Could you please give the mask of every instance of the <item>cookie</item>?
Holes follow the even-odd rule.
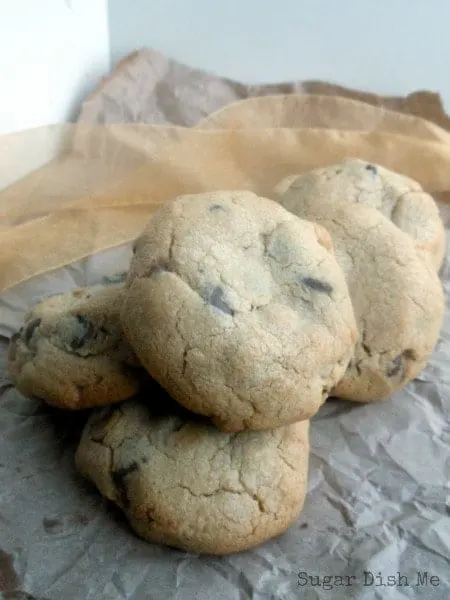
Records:
[[[418,255],[412,239],[374,208],[362,204],[354,205],[343,204],[302,193],[303,188],[293,185],[285,191],[280,201],[284,207],[303,218],[309,218],[325,226],[332,236],[337,259],[346,277],[358,325],[359,337],[354,356],[343,378],[332,391],[333,395],[357,401],[368,402],[386,398],[412,380],[424,367],[437,342],[444,312],[444,298],[441,283],[433,266]]]
[[[445,230],[437,205],[431,196],[423,191],[422,187],[415,181],[381,166],[373,164],[357,159],[349,158],[340,163],[286,178],[277,188],[277,193],[281,194],[289,187],[294,186],[303,197],[323,198],[329,201],[367,204],[378,210],[401,230],[413,239],[418,252],[432,262],[437,271],[441,267],[445,253]]]
[[[67,409],[81,409],[113,403],[130,397],[136,393],[142,380],[145,376],[132,349],[124,337],[119,317],[122,299],[123,284],[112,284],[76,289],[69,293],[52,296],[39,304],[26,315],[24,326],[11,340],[8,358],[8,371],[17,389],[26,395],[39,397],[52,405]]]
[[[342,376],[352,355],[356,338],[356,325],[345,279],[336,261],[329,235],[321,226],[299,219],[272,201],[244,191],[218,192],[178,197],[162,206],[136,241],[127,282],[122,317],[124,332],[144,367],[175,399],[189,410],[209,417],[224,431],[271,428],[310,418],[324,402],[330,390]]]
[[[309,420],[272,430],[243,432],[232,434],[221,431],[207,420],[188,413],[170,409],[170,399],[163,400],[164,412],[154,410],[159,398],[152,397],[144,402],[134,399],[115,406],[95,411],[86,424],[76,455],[76,466],[80,473],[94,483],[102,495],[121,508],[135,532],[146,540],[193,552],[220,555],[246,550],[283,533],[295,520],[302,509],[306,493],[309,445]]]

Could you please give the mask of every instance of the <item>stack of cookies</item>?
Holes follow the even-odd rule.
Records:
[[[247,191],[222,191],[177,197],[160,207],[133,246],[133,257],[124,281],[77,290],[47,299],[32,310],[10,345],[9,369],[18,390],[64,409],[92,409],[76,454],[76,467],[109,499],[123,510],[134,530],[145,539],[194,552],[224,554],[251,548],[285,531],[296,520],[306,497],[309,444],[309,420],[331,395],[357,402],[372,402],[388,398],[422,371],[436,344],[443,318],[444,298],[438,272],[444,257],[445,233],[435,202],[416,182],[375,165],[350,158],[342,163],[288,178],[277,185],[271,200]]]

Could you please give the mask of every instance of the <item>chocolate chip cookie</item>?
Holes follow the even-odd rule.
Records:
[[[127,401],[116,406],[94,411],[85,428],[76,455],[76,468],[96,485],[101,494],[122,509],[135,532],[144,539],[188,551],[220,555],[246,550],[283,533],[295,520],[302,509],[306,493],[309,446],[309,420],[266,431],[250,431],[233,434],[221,431],[207,420],[171,406],[170,399],[159,400],[151,391],[152,397]],[[157,410],[158,403],[164,407],[163,411]]]
[[[310,418],[327,398],[329,391],[342,377],[353,353],[357,334],[353,310],[344,276],[335,259],[330,236],[321,226],[299,219],[274,202],[245,191],[220,191],[179,197],[161,206],[136,242],[127,282],[122,314],[124,332],[144,367],[175,399],[189,410],[210,417],[222,430],[235,431],[275,427]]]
[[[286,178],[278,187],[277,193],[281,194],[289,187],[293,187],[304,197],[319,199],[324,198],[328,201],[366,204],[375,208],[392,221],[398,228],[412,237],[418,252],[432,262],[437,271],[441,267],[445,253],[445,230],[437,205],[431,196],[423,191],[422,187],[411,178],[401,175],[379,165],[372,164],[359,159],[349,158],[340,163]]]
[[[26,315],[24,326],[11,340],[8,359],[8,370],[18,390],[25,394],[38,397],[55,406],[68,409],[81,409],[113,403],[130,397],[137,392],[141,380],[145,379],[145,372],[140,367],[135,354],[124,337],[119,317],[122,301],[123,283],[75,289],[71,293],[52,296],[36,306]]]
[[[336,202],[332,199],[304,194],[302,186],[290,185],[279,200],[284,207],[300,217],[312,219],[327,228],[332,237],[338,262],[346,276],[359,329],[359,337],[354,356],[343,378],[332,390],[332,394],[357,401],[368,402],[388,397],[415,377],[424,367],[438,339],[444,312],[444,297],[441,283],[433,266],[418,255],[412,239],[374,208],[362,204],[350,205]]]

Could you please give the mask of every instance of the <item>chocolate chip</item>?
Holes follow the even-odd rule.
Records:
[[[128,475],[138,470],[140,465],[135,461],[126,467],[122,467],[112,472],[112,479],[120,500],[120,501],[124,508],[127,508],[129,505],[128,490],[127,491],[126,479]]]
[[[374,165],[370,164],[367,164],[365,168],[369,171],[373,173],[373,174],[377,174],[377,169]]]
[[[362,347],[365,353],[370,357],[372,356],[372,351],[368,345],[364,343],[361,343]]]
[[[95,330],[93,324],[87,318],[82,315],[75,315],[76,325],[73,332],[72,338],[70,341],[70,347],[74,350],[80,349],[82,347],[89,341],[91,340],[94,334]]]
[[[216,286],[213,290],[208,300],[209,303],[217,308],[226,314],[233,316],[234,312],[230,307],[224,300],[224,290],[220,286]]]
[[[227,212],[225,208],[222,205],[218,204],[214,204],[209,207],[209,211],[212,212],[216,212],[220,211]]]
[[[403,353],[396,357],[390,364],[386,372],[388,377],[396,377],[401,371],[403,374],[404,366],[404,361],[417,361],[417,355],[415,351],[411,349],[406,349]]]
[[[317,279],[309,277],[300,278],[300,282],[312,289],[316,291],[325,293],[329,295],[333,292],[333,287],[329,283],[321,281]]]
[[[30,341],[36,328],[41,324],[41,320],[40,318],[36,318],[32,320],[26,325],[26,326],[23,333],[24,341],[28,344]]]
[[[415,361],[417,360],[417,356],[416,352],[412,349],[406,349],[403,353],[403,357],[407,360]]]
[[[391,362],[386,372],[387,376],[391,378],[397,376],[403,369],[403,355],[399,355]]]

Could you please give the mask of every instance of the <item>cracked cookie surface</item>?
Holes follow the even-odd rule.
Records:
[[[23,327],[11,340],[8,358],[8,370],[18,390],[27,395],[38,397],[55,406],[68,409],[81,409],[108,404],[129,398],[137,392],[140,381],[146,376],[124,335],[120,321],[120,309],[122,301],[123,284],[111,284],[76,289],[69,293],[52,296],[36,306],[26,315]]]
[[[303,196],[335,202],[361,203],[375,208],[388,218],[401,230],[413,239],[417,251],[434,265],[436,271],[441,267],[445,253],[445,229],[437,205],[431,196],[424,192],[420,184],[408,177],[401,175],[381,166],[358,159],[348,158],[340,163],[317,169],[298,175],[294,175],[285,179],[277,188],[278,194],[282,194],[288,187],[294,187]]]
[[[418,255],[412,239],[400,230],[377,210],[364,204],[349,205],[302,193],[302,188],[294,185],[286,189],[279,201],[284,207],[303,218],[308,218],[323,225],[331,233],[337,259],[346,277],[359,329],[359,337],[354,356],[343,378],[332,391],[333,395],[363,402],[368,402],[389,397],[393,392],[402,388],[423,369],[438,340],[444,312],[444,297],[441,283],[433,266]]]
[[[181,404],[191,411],[210,417],[222,430],[236,431],[274,427],[309,418],[317,411],[344,372],[353,353],[356,336],[356,325],[345,279],[336,261],[329,234],[320,226],[297,218],[272,201],[249,192],[229,191],[178,197],[162,206],[135,243],[122,312],[124,331],[140,360],[152,376]]]
[[[121,508],[135,532],[144,539],[188,551],[220,555],[246,550],[283,533],[295,520],[302,509],[306,493],[309,447],[309,420],[271,430],[227,433],[216,428],[210,421],[183,410],[170,399],[146,398],[140,395],[139,399],[130,400],[118,405],[94,411],[86,425],[76,454],[76,467],[82,475],[93,482],[102,495]],[[165,393],[161,390],[147,392],[151,394]],[[158,404],[165,407],[163,411],[156,409]]]

